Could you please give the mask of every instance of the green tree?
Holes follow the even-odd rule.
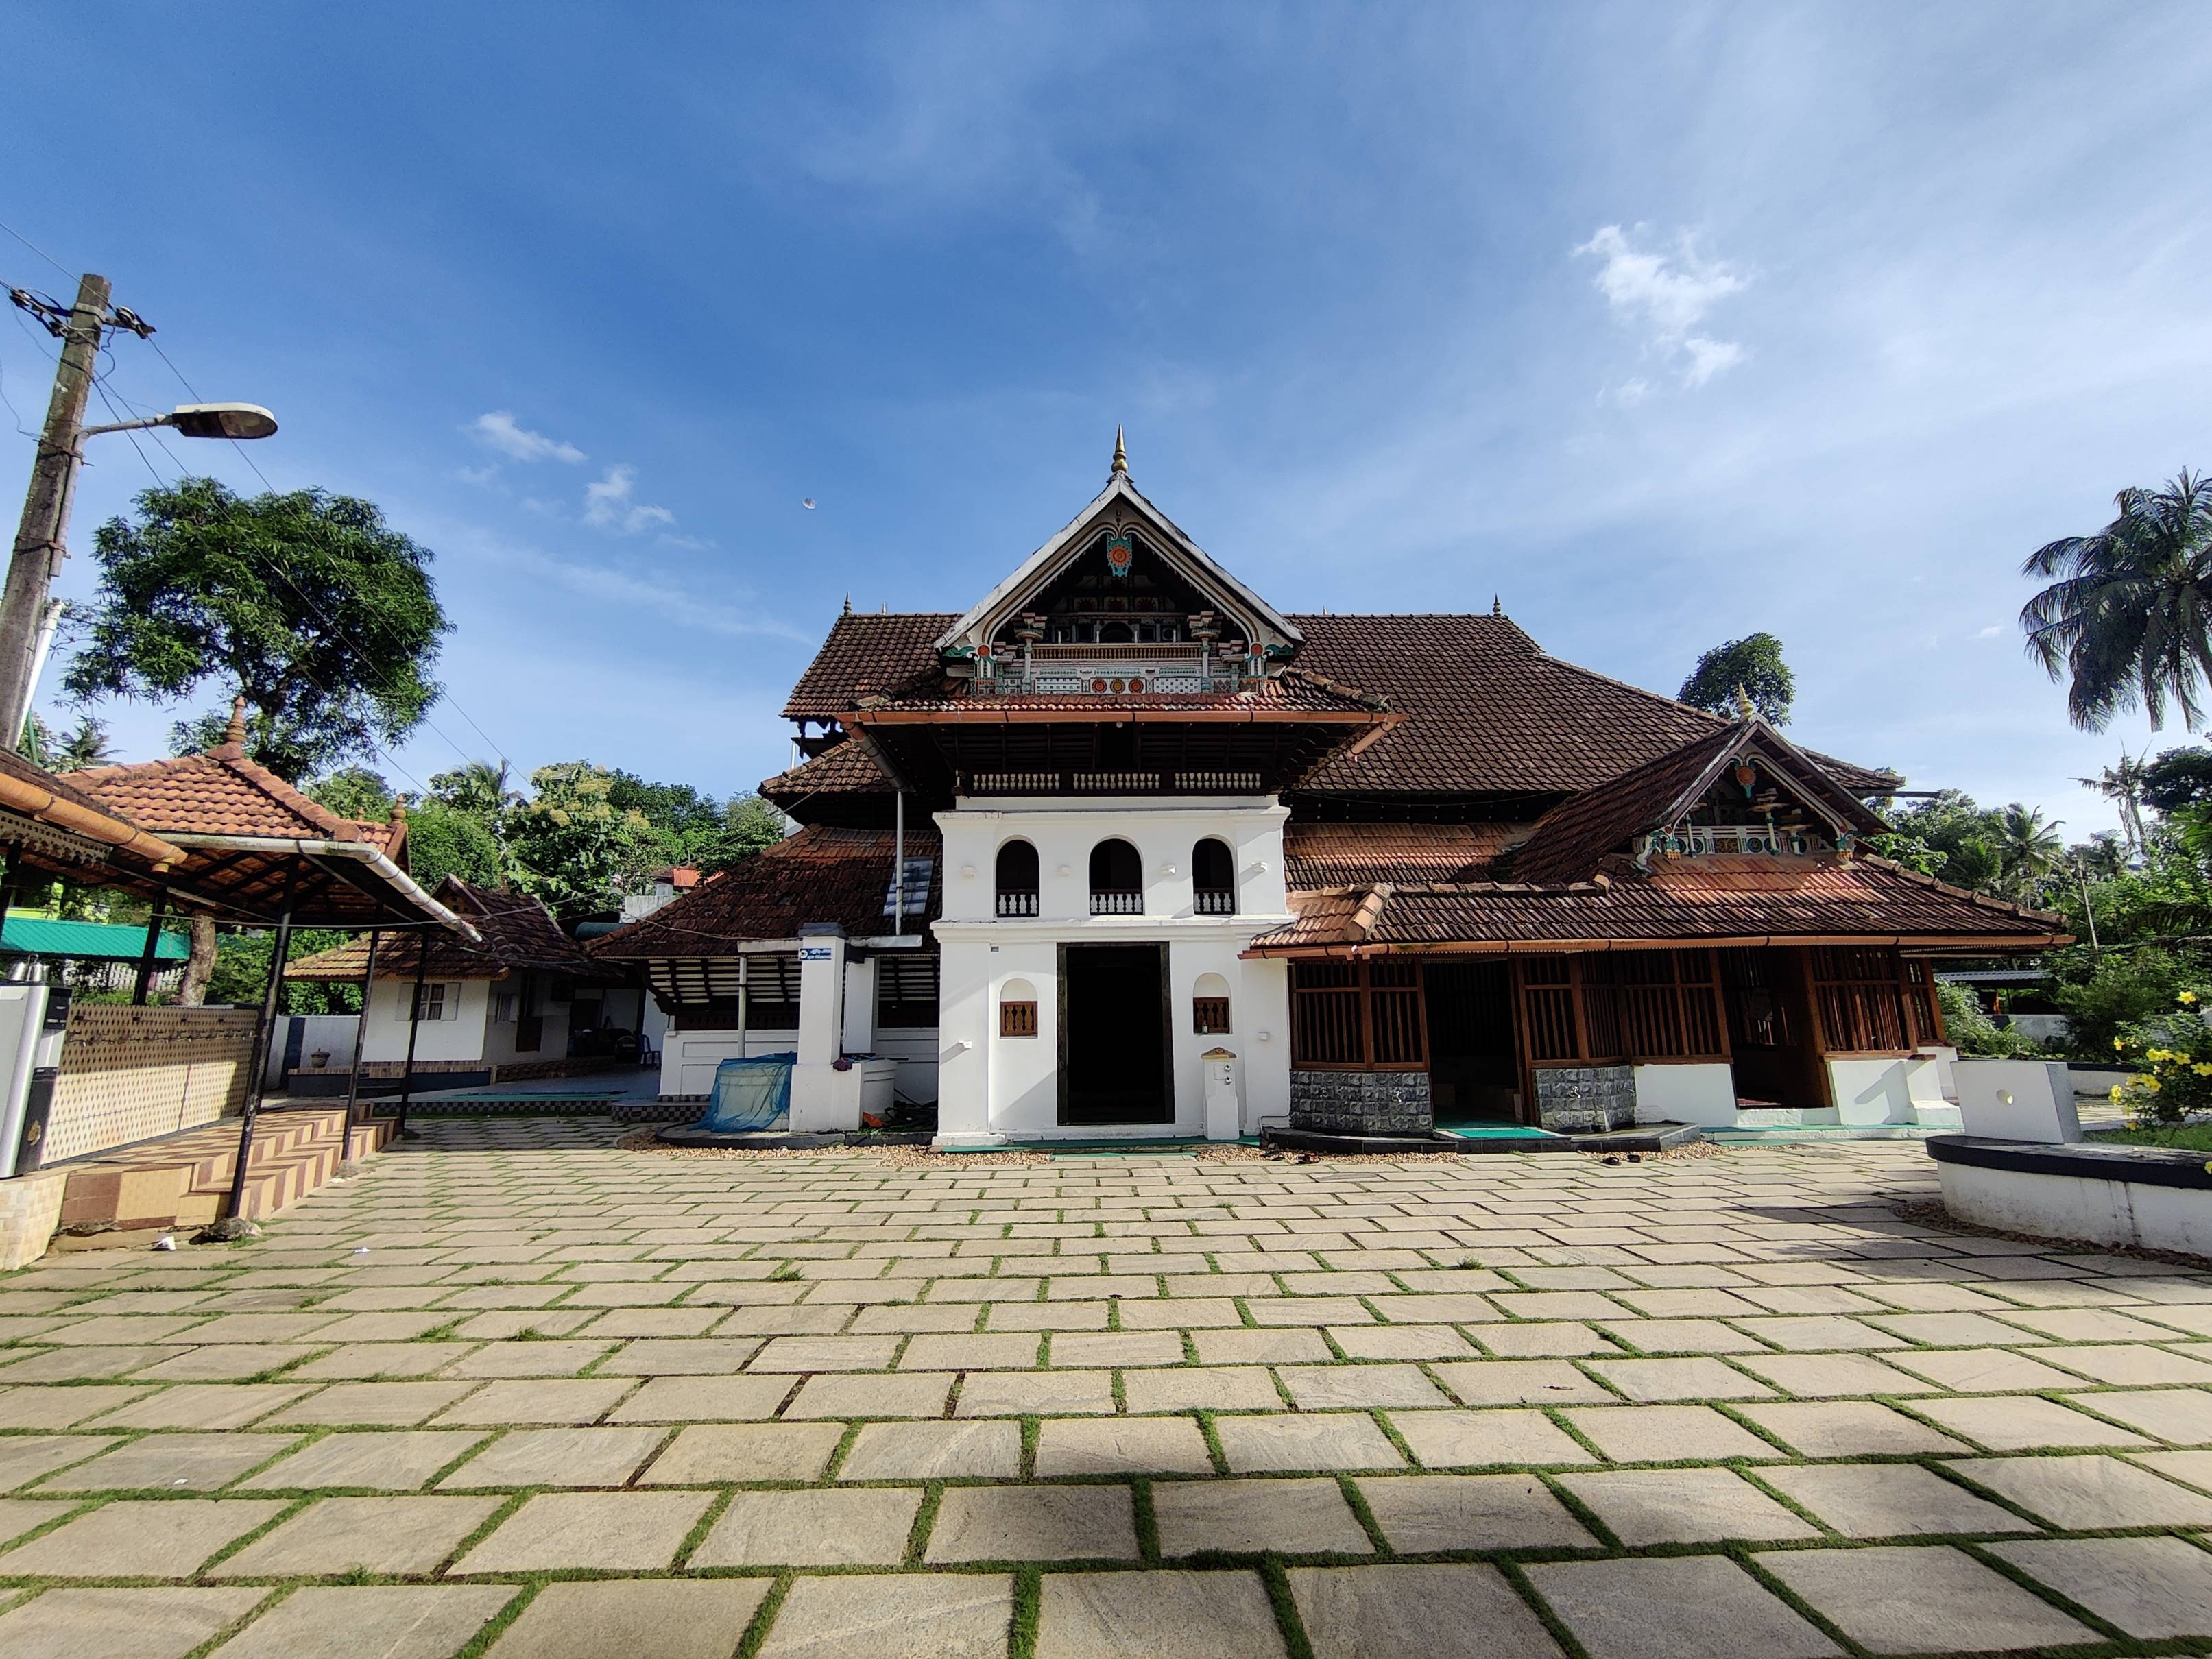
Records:
[[[1996,844],[2000,880],[2015,897],[2031,898],[2046,878],[2063,863],[2065,845],[2058,832],[2061,823],[2046,820],[2042,811],[2016,802],[2008,805],[1999,816]]]
[[[189,478],[139,494],[136,521],[118,517],[99,527],[93,548],[101,581],[86,645],[64,681],[70,696],[178,701],[213,682],[226,696],[234,690],[248,701],[247,752],[289,781],[297,781],[398,742],[418,726],[441,690],[429,674],[449,626],[428,572],[432,553],[389,526],[373,503],[317,489],[240,497],[212,478]],[[218,738],[227,714],[218,710],[179,723],[174,734],[181,752]]]
[[[564,921],[611,912],[653,869],[666,861],[664,840],[640,810],[615,804],[616,775],[586,761],[540,767],[530,775],[533,798],[510,817],[507,841],[518,886],[540,898]]]
[[[407,848],[410,869],[415,879],[426,889],[433,889],[450,873],[482,888],[505,886],[510,875],[505,848],[493,828],[483,817],[434,798],[409,810]]]
[[[1773,726],[1788,725],[1794,696],[1794,676],[1783,659],[1783,645],[1773,635],[1763,631],[1726,642],[1704,653],[1678,693],[1679,701],[1722,715],[1735,713],[1739,689],[1749,698],[1753,707]]]
[[[2195,731],[2202,718],[2200,690],[2212,659],[2212,484],[2185,470],[2173,482],[2158,489],[2126,489],[2118,495],[2118,516],[2099,532],[2055,540],[2037,550],[2023,565],[2023,574],[2055,580],[2027,603],[2020,617],[2029,650],[2055,680],[2067,679],[2069,718],[2082,729],[2101,732],[2118,713],[2142,707],[2154,730],[2162,727],[2169,700],[2178,708],[2185,728]]]
[[[381,775],[365,767],[355,765],[342,768],[309,785],[303,792],[317,803],[341,817],[363,823],[382,823],[390,817],[394,799],[390,785]]]
[[[725,871],[784,839],[788,833],[787,822],[775,807],[755,794],[732,796],[714,823],[699,832],[686,846],[682,861],[710,873]]]
[[[2144,804],[2164,814],[2212,800],[2212,748],[2198,745],[2187,745],[2165,750],[2144,767],[2142,793]]]
[[[1946,790],[1890,815],[1891,833],[1873,839],[1875,852],[1954,885],[1974,890],[1996,891],[2003,876],[2001,815],[1979,807],[1970,797],[1957,790]]]
[[[274,931],[224,929],[220,933],[205,998],[208,1003],[258,1007],[264,996],[275,939]],[[287,981],[279,997],[278,1012],[294,1014],[355,1012],[359,1009],[358,985]],[[289,958],[295,963],[345,943],[352,935],[340,930],[300,928],[292,933]]]
[[[2132,858],[2141,852],[2146,836],[2142,811],[2150,767],[2142,757],[2129,757],[2124,750],[2118,765],[2102,768],[2097,778],[2081,777],[2076,781],[2097,791],[2115,803],[2119,813],[2126,856]]]
[[[509,764],[502,759],[496,766],[483,761],[467,762],[462,767],[433,775],[429,785],[429,798],[457,810],[471,813],[489,823],[524,799],[511,788]]]
[[[82,714],[68,736],[52,744],[48,758],[41,763],[55,772],[84,770],[112,763],[116,760],[106,723],[88,714]]]

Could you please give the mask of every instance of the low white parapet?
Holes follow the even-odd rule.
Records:
[[[2212,1172],[2200,1154],[2103,1144],[2058,1146],[1961,1137],[1938,1137],[1926,1143],[1936,1159],[1945,1210],[1962,1221],[2007,1232],[2212,1256]]]
[[[1717,1128],[1737,1127],[1740,1114],[1732,1066],[1726,1062],[1638,1064],[1634,1068],[1635,1118],[1638,1123],[1674,1122]]]
[[[1988,1059],[1961,1059],[1954,1065],[1962,1124],[1966,1135],[1983,1139],[2052,1144],[2071,1144],[2081,1139],[2069,1070],[2064,1062]]]

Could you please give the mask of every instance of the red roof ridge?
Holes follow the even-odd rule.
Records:
[[[1918,884],[1998,912],[2039,921],[2063,922],[2067,920],[2061,913],[2044,911],[1992,895],[1958,886],[1878,854],[1862,852],[1856,855],[1856,861],[1884,867]]]

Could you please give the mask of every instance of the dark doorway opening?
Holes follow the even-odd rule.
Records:
[[[1425,969],[1431,1083],[1435,1119],[1437,1123],[1521,1121],[1520,1074],[1510,970],[1503,961],[1429,964]]]
[[[1805,979],[1796,952],[1777,948],[1725,949],[1718,951],[1728,1020],[1731,1060],[1736,1095],[1742,1104],[1823,1107],[1830,1105],[1824,1065],[1812,1036],[1812,1022]]]
[[[1060,952],[1060,1123],[1065,1127],[1168,1123],[1174,1118],[1170,1043],[1166,945],[1061,945]]]

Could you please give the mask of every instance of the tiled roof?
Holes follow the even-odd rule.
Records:
[[[562,931],[541,902],[528,895],[480,888],[455,876],[447,876],[434,896],[475,925],[484,943],[474,949],[443,931],[431,934],[426,976],[447,979],[498,978],[514,971],[534,971],[586,977],[601,977],[605,971]],[[368,941],[365,934],[339,946],[288,965],[287,979],[344,982],[359,981],[367,964]],[[412,978],[424,934],[421,930],[394,931],[383,936],[377,952],[378,978]]]
[[[891,795],[891,786],[863,744],[849,738],[786,772],[760,782],[758,794],[788,812],[810,796],[831,793]]]
[[[1858,835],[1875,834],[1887,826],[1807,756],[1755,716],[1704,737],[1562,803],[1542,817],[1512,860],[1510,874],[1518,882],[1555,884],[1584,879],[1595,872],[1607,855],[1625,850],[1627,842],[1667,825],[1701,778],[1741,745],[1775,768],[1778,775]]]
[[[839,616],[818,653],[791,693],[784,711],[787,719],[837,719],[863,692],[890,693],[939,672],[940,663],[935,641],[960,619],[957,613],[861,613]]]
[[[925,687],[894,696],[864,696],[843,718],[855,723],[913,714],[976,714],[1045,711],[1105,720],[1126,712],[1153,711],[1173,717],[1217,713],[1297,713],[1371,716],[1387,712],[1385,701],[1292,668],[1278,677],[1249,682],[1240,690],[1200,693],[991,693],[980,690],[973,682],[938,678]]]
[[[64,775],[64,781],[155,833],[209,834],[304,839],[363,841],[381,846],[388,838],[388,825],[367,825],[337,816],[253,761],[237,744],[226,744],[204,752],[158,761],[104,767]]]
[[[1454,883],[1486,879],[1492,860],[1506,843],[1527,834],[1527,826],[1500,823],[1291,823],[1285,827],[1285,877],[1291,889],[1314,889],[1395,881]]]
[[[1730,726],[1730,721],[1548,656],[1510,619],[1490,614],[1293,616],[1306,641],[1292,670],[1365,702],[1375,698],[1407,719],[1357,754],[1339,753],[1320,763],[1298,786],[1298,793],[1321,794],[1527,794],[1556,797],[1581,792]],[[1016,699],[980,699],[942,674],[934,641],[957,619],[939,612],[842,616],[793,694],[785,713],[792,719],[840,720],[864,694],[915,707],[1020,706]],[[1895,787],[1896,778],[1814,753],[1812,757],[1846,790],[1856,795]],[[1197,699],[1149,696],[1121,700],[1133,707],[1194,707]],[[1033,704],[1097,709],[1102,700],[1086,697]]]
[[[731,953],[742,942],[793,939],[806,923],[836,922],[854,937],[880,935],[892,931],[885,904],[892,878],[894,836],[890,831],[813,824],[754,855],[644,918],[592,941],[591,955],[606,961],[708,957]],[[905,839],[908,860],[927,858],[941,866],[939,840],[933,830],[910,824]],[[905,931],[922,934],[941,911],[942,872],[933,868],[926,915],[907,918]]]
[[[1379,884],[1292,892],[1294,923],[1254,940],[1253,953],[1272,954],[1356,947],[1431,948],[1472,944],[1522,949],[1676,941],[1716,943],[1856,939],[1961,945],[1988,950],[2037,947],[2066,939],[2063,919],[1942,884],[1879,859],[1717,855],[1663,860],[1648,875],[1630,872],[1565,886],[1540,887],[1518,884]]]
[[[34,786],[72,804],[106,815],[118,811],[112,803],[101,799],[70,781],[71,775],[57,775],[47,771],[9,750],[0,748],[0,771],[18,781]]]

